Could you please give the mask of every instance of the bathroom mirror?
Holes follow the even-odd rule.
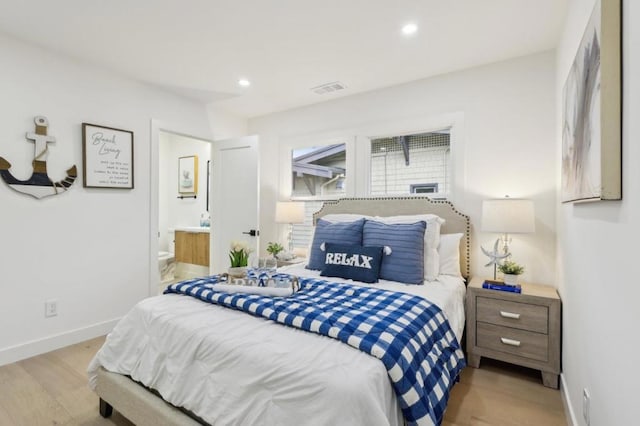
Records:
[[[346,143],[292,149],[292,198],[305,199],[328,199],[343,197],[346,193]]]

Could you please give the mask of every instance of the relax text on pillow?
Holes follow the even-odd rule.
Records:
[[[373,260],[373,257],[359,254],[354,254],[350,255],[346,253],[327,253],[325,259],[325,264],[341,265],[357,267],[361,268],[372,269],[371,261]]]

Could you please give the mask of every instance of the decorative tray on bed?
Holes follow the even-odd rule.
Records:
[[[219,275],[219,282],[234,285],[254,287],[290,288],[295,292],[299,290],[300,286],[298,277],[287,274],[274,274],[270,276],[267,274],[258,275],[249,273],[244,277],[233,277],[225,273]]]

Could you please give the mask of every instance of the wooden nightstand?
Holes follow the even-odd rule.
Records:
[[[467,288],[466,305],[467,349],[469,365],[478,369],[482,356],[540,370],[542,374],[543,384],[548,387],[558,388],[558,376],[560,372],[561,328],[561,301],[556,290],[552,287],[532,284],[521,284],[522,290],[520,294],[481,288],[485,279],[473,278]]]
[[[277,260],[277,267],[279,267],[296,264],[304,262],[306,262],[307,258],[303,257],[295,257],[295,258],[288,260]]]

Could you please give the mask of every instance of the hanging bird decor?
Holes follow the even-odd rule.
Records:
[[[0,156],[0,177],[13,189],[17,191],[34,197],[38,199],[53,195],[58,195],[64,192],[73,184],[77,177],[77,167],[74,165],[66,171],[67,176],[58,182],[54,182],[48,177],[47,168],[48,144],[55,142],[55,137],[47,135],[47,129],[49,124],[47,118],[43,116],[38,116],[34,118],[35,126],[35,133],[29,132],[26,135],[26,139],[35,143],[35,152],[34,159],[32,163],[33,169],[32,176],[26,180],[20,180],[14,177],[10,170],[11,164],[4,158]]]
[[[494,269],[494,281],[497,275],[496,270],[501,261],[506,259],[512,254],[507,252],[499,252],[499,246],[500,238],[498,238],[494,244],[493,250],[494,251],[490,252],[481,246],[481,249],[484,254],[490,258],[489,262],[485,266],[489,266],[493,265]]]

